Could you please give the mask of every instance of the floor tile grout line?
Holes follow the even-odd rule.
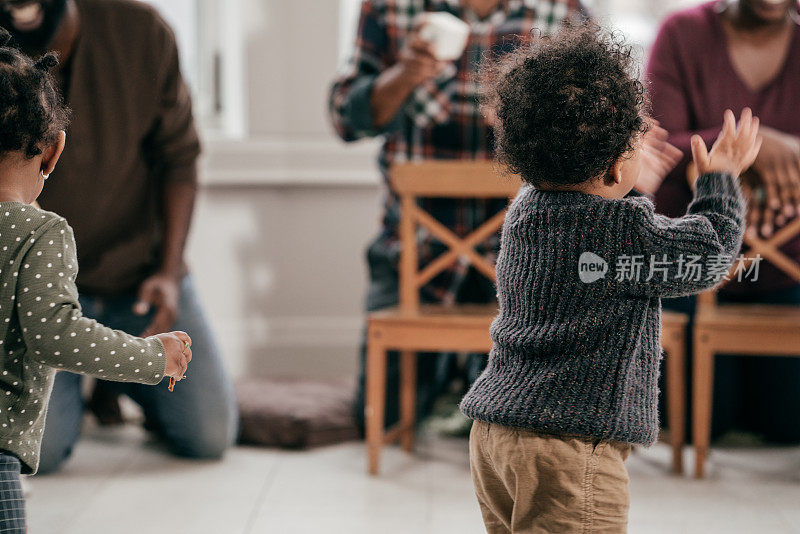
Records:
[[[267,473],[264,482],[256,500],[252,511],[243,531],[243,534],[252,534],[259,512],[274,481],[280,460],[277,458]]]

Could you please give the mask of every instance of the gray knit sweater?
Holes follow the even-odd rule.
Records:
[[[491,328],[493,346],[488,366],[461,402],[461,409],[469,418],[551,434],[573,434],[640,444],[653,444],[658,434],[657,402],[660,349],[660,298],[693,294],[714,286],[739,251],[744,228],[744,203],[737,181],[727,174],[708,174],[698,179],[696,196],[685,217],[672,219],[655,214],[653,204],[644,197],[609,199],[577,192],[546,192],[525,186],[510,207],[504,226],[497,268],[497,287],[500,311]],[[608,262],[606,275],[590,282],[602,272],[602,260],[589,256],[597,266],[593,272],[578,258],[590,252]],[[617,266],[641,264],[639,280],[632,269]],[[700,274],[686,266],[701,264]],[[584,276],[579,276],[579,263],[583,264]]]

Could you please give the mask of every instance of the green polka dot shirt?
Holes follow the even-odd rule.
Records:
[[[3,359],[0,371],[0,448],[18,457],[26,473],[36,473],[48,401],[56,370],[64,370],[116,381],[156,384],[164,377],[166,363],[164,346],[156,337],[142,339],[104,326],[82,315],[75,282],[78,271],[76,248],[72,229],[62,217],[19,202],[0,202],[0,353]]]

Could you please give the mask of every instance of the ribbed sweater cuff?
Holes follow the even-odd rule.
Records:
[[[695,199],[711,197],[731,197],[738,200],[742,199],[738,178],[733,177],[731,174],[714,172],[701,175],[696,182],[696,190]]]

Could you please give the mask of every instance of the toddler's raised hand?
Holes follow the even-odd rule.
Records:
[[[192,358],[191,344],[192,344],[191,338],[184,332],[180,331],[176,331],[157,335],[157,336],[164,346],[166,351],[166,375],[178,381],[182,379]]]
[[[691,145],[693,157],[699,176],[711,172],[722,172],[729,173],[736,177],[753,164],[762,144],[762,138],[758,136],[759,124],[759,119],[753,116],[750,108],[745,108],[742,113],[737,127],[733,112],[729,109],[725,111],[723,128],[716,140],[710,152],[707,151],[705,144],[700,136],[694,135],[691,140]]]

